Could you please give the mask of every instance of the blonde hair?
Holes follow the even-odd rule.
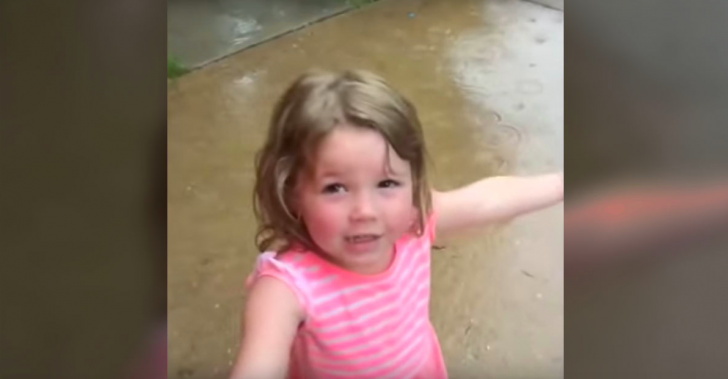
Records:
[[[399,156],[410,164],[413,183],[413,202],[418,211],[418,233],[423,233],[425,220],[431,209],[431,195],[426,173],[426,151],[422,129],[414,106],[380,77],[366,71],[345,71],[339,73],[312,71],[299,77],[285,92],[275,106],[265,144],[256,156],[256,180],[254,192],[254,209],[258,222],[256,244],[260,252],[272,250],[281,251],[289,248],[292,243],[297,242],[310,249],[315,249],[315,245],[311,239],[302,220],[292,212],[291,206],[297,173],[310,168],[312,158],[321,140],[336,127],[344,124],[352,126],[371,129],[379,132]]]

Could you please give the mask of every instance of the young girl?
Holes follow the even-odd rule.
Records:
[[[425,144],[419,120],[412,104],[378,77],[367,72],[351,71],[340,73],[308,73],[294,82],[276,106],[265,145],[257,158],[256,211],[260,224],[257,241],[261,254],[255,272],[247,279],[250,290],[244,314],[244,338],[231,378],[240,379],[305,378],[393,378],[443,379],[447,377],[438,341],[429,320],[430,248],[436,235],[508,219],[558,203],[563,199],[563,175],[555,174],[523,178],[501,177],[484,179],[454,191],[440,192],[430,190],[425,169]]]

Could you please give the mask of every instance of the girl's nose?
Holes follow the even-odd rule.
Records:
[[[353,221],[367,221],[372,220],[376,218],[376,208],[373,200],[369,194],[360,194],[355,198],[350,214],[350,219]]]

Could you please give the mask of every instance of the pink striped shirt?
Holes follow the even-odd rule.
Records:
[[[422,236],[407,234],[396,242],[394,260],[385,272],[372,276],[365,276],[347,271],[308,251],[296,249],[280,254],[268,252],[260,256],[250,282],[262,276],[275,277],[289,286],[296,295],[306,313],[306,318],[300,325],[292,347],[288,378],[293,379],[381,378],[446,379],[447,375],[439,344],[429,318],[430,274],[430,249],[434,234],[434,218],[430,217]]]

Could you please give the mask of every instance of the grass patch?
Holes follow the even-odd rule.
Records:
[[[172,79],[177,78],[189,72],[189,69],[186,67],[173,56],[168,56],[167,65],[167,78]]]

